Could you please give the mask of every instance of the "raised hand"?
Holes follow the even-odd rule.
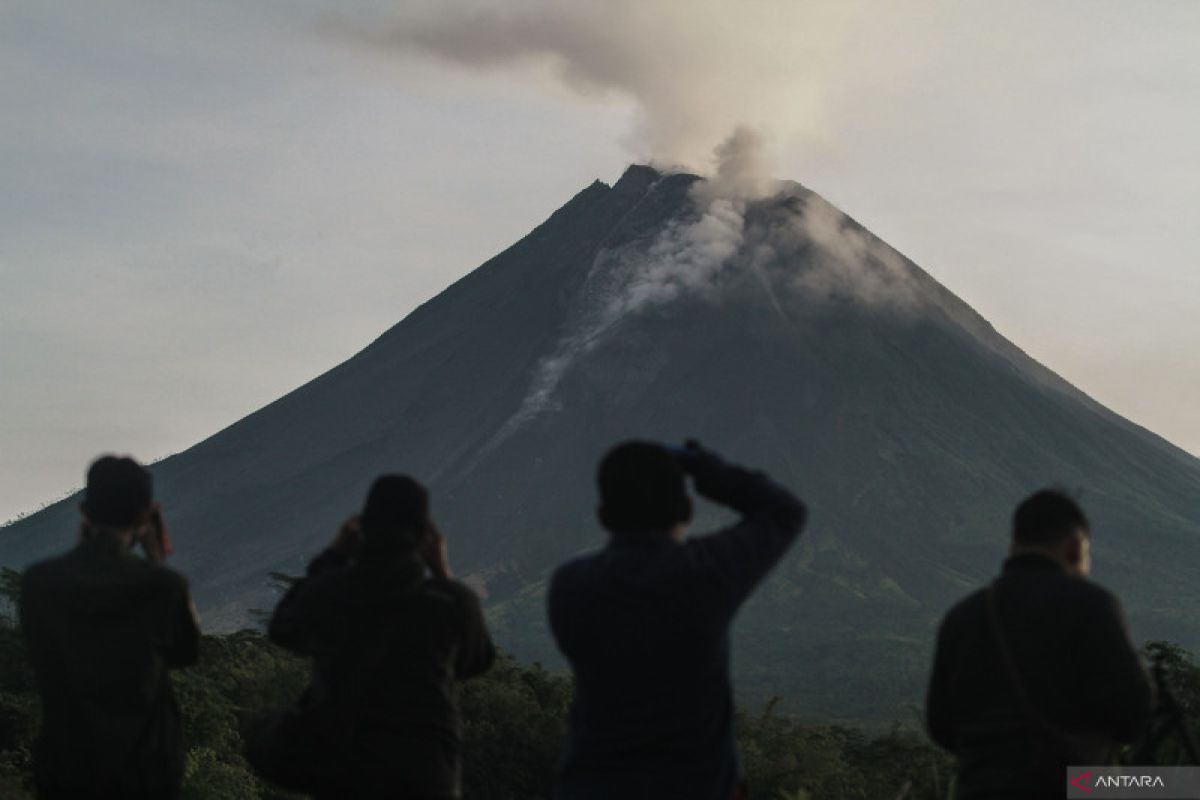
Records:
[[[333,542],[330,546],[330,549],[345,557],[350,557],[356,552],[361,542],[362,534],[359,515],[354,515],[346,520],[340,528]]]
[[[433,521],[429,520],[418,552],[429,568],[434,577],[445,579],[451,577],[448,561],[447,547],[445,538]]]

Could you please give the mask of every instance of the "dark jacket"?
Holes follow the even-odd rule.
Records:
[[[494,651],[476,595],[459,581],[426,578],[424,565],[416,558],[350,561],[329,549],[310,563],[306,578],[297,583],[280,602],[269,625],[269,638],[294,652],[313,657],[313,690],[328,693],[357,710],[358,725],[348,772],[355,785],[343,787],[339,797],[457,798],[461,793],[461,726],[455,682],[485,672],[493,663]]]
[[[1091,581],[1070,575],[1052,559],[1031,553],[1008,559],[996,584],[996,601],[1003,634],[1031,703],[1049,724],[1081,741],[1128,742],[1136,738],[1150,711],[1152,693],[1149,679],[1128,634],[1120,606],[1114,595]],[[959,757],[959,798],[1063,798],[1066,763],[1055,734],[1045,734],[1023,709],[992,631],[984,590],[973,593],[949,611],[939,632],[927,700],[927,721],[932,739]]]
[[[61,557],[34,564],[23,575],[19,617],[43,702],[43,723],[35,754],[35,776],[41,797],[104,798],[169,798],[177,796],[182,774],[183,756],[179,713],[167,670],[195,663],[198,655],[199,633],[185,578],[171,570],[137,557],[111,537],[95,536]]]
[[[567,747],[556,795],[561,798],[673,798],[729,800],[739,779],[734,740],[729,630],[737,610],[799,534],[806,509],[794,496],[764,476],[714,460],[713,468],[695,476],[698,492],[742,514],[738,524],[711,534],[679,542],[662,533],[638,531],[617,532],[603,551],[568,562],[555,572],[549,588],[549,618],[554,638],[575,672],[576,688]]]

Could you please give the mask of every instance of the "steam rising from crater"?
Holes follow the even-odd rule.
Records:
[[[606,316],[612,320],[650,304],[669,302],[684,292],[704,293],[714,288],[718,274],[729,265],[743,243],[746,204],[770,195],[778,183],[770,177],[770,164],[762,135],[745,127],[738,129],[715,149],[713,178],[694,183],[689,193],[698,216],[672,221],[644,251],[626,252],[615,256],[625,262],[616,269],[625,274],[622,288],[610,299]]]
[[[739,124],[800,140],[821,140],[827,137],[825,85],[851,56],[848,51],[856,38],[848,33],[876,13],[863,2],[728,3],[723,0],[578,0],[570,3],[547,0],[505,0],[501,2],[408,3],[385,22],[365,28],[345,21],[343,31],[377,45],[425,56],[480,72],[510,71],[543,81],[548,78],[584,98],[632,102],[635,117],[628,143],[635,160],[695,170],[704,166],[711,149]]]
[[[822,85],[845,62],[846,30],[864,23],[867,6],[853,0],[842,3],[729,4],[718,0],[639,2],[635,0],[559,3],[546,0],[507,0],[502,4],[490,2],[409,4],[383,26],[345,30],[376,45],[422,55],[478,71],[515,71],[537,80],[550,76],[573,92],[589,97],[617,96],[633,101],[637,121],[629,143],[639,156],[661,166],[683,164],[708,178],[692,187],[695,214],[670,222],[651,243],[603,255],[604,289],[593,296],[587,322],[567,337],[564,352],[548,359],[548,375],[558,375],[573,360],[569,353],[585,347],[624,315],[672,301],[685,294],[711,295],[745,243],[747,205],[777,193],[764,132],[815,141],[827,137]],[[847,222],[841,212],[814,196],[787,226],[749,233],[756,242],[749,264],[766,274],[770,260],[797,256],[806,241],[821,251],[801,253],[812,263],[792,279],[791,288],[818,298],[850,297],[871,305],[908,306],[908,268],[892,250]],[[534,381],[552,391],[557,378]]]
[[[753,5],[691,0],[687,3],[622,1],[566,3],[516,0],[502,6],[486,3],[467,8],[438,4],[402,13],[389,28],[359,34],[378,45],[419,53],[475,70],[515,70],[553,76],[573,91],[588,96],[618,95],[632,100],[637,116],[631,146],[656,164],[686,164],[707,178],[691,185],[688,207],[651,237],[600,253],[595,261],[556,348],[539,362],[522,405],[492,441],[493,447],[538,413],[554,409],[558,385],[573,365],[626,319],[686,298],[721,302],[721,289],[734,270],[754,270],[778,313],[785,315],[798,297],[817,302],[840,297],[897,310],[910,305],[909,270],[903,259],[814,194],[770,213],[770,224],[748,223],[747,212],[759,201],[769,205],[784,187],[773,178],[765,131],[820,138],[823,128],[821,79],[840,54],[829,42],[845,40],[836,34],[862,9],[858,3]],[[711,160],[701,157],[719,140]]]
[[[785,316],[796,303],[818,304],[836,298],[904,314],[915,308],[917,295],[912,270],[896,252],[855,224],[821,197],[801,189],[801,196],[769,177],[769,163],[761,135],[741,127],[715,150],[713,178],[694,182],[689,189],[690,206],[648,240],[601,252],[592,266],[568,326],[554,351],[539,362],[522,405],[481,453],[485,453],[541,412],[556,410],[556,388],[577,360],[604,340],[609,331],[633,316],[687,297],[721,303],[721,290],[731,271],[742,269],[758,273],[776,311]],[[748,226],[746,213],[755,202],[767,208],[765,221]],[[798,205],[784,202],[788,198],[799,199]]]
[[[639,244],[601,253],[590,271],[574,321],[552,354],[541,360],[521,407],[489,444],[485,453],[538,413],[553,408],[553,396],[561,380],[578,357],[595,347],[606,332],[621,320],[648,307],[668,303],[685,294],[711,295],[718,284],[719,274],[733,264],[744,237],[746,206],[773,186],[761,135],[741,127],[715,150],[714,179],[694,183],[689,191],[694,213],[669,222],[648,244]]]

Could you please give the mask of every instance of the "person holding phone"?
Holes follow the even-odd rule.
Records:
[[[445,539],[430,516],[428,491],[408,475],[383,475],[372,484],[362,513],[345,521],[331,544],[309,564],[306,577],[297,582],[280,601],[268,626],[268,636],[279,645],[313,659],[312,701],[339,708],[336,718],[345,722],[345,741],[332,743],[324,757],[336,759],[330,785],[314,787],[316,796],[345,798],[404,797],[446,800],[461,797],[461,728],[456,683],[487,671],[496,656],[477,597],[466,585],[451,578]]]
[[[88,470],[79,543],[69,553],[30,566],[23,575],[19,606],[20,620],[43,705],[43,724],[34,755],[35,781],[39,798],[88,798],[169,799],[179,795],[184,760],[180,716],[167,671],[197,661],[200,633],[186,578],[162,565],[171,548],[159,505],[153,501],[152,475],[132,458],[107,455],[96,460]]]

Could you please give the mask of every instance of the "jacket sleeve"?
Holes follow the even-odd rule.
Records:
[[[37,569],[35,565],[26,570],[21,577],[20,592],[17,604],[18,626],[28,641],[29,630],[40,627],[40,616],[41,610],[38,604],[40,597],[37,575]]]
[[[1118,742],[1131,742],[1137,738],[1149,717],[1153,696],[1151,682],[1140,657],[1129,636],[1123,612],[1116,597],[1106,592],[1099,611],[1093,614],[1084,648],[1086,669],[1084,673],[1091,707],[1102,716],[1096,722]]]
[[[943,749],[953,752],[956,746],[957,733],[953,710],[953,701],[951,691],[951,682],[953,655],[953,639],[951,627],[951,619],[948,615],[938,632],[935,648],[933,663],[926,697],[925,712],[925,719],[930,738]]]
[[[741,520],[733,526],[688,542],[696,556],[707,564],[717,579],[716,594],[734,611],[781,558],[800,533],[806,519],[806,508],[795,496],[762,473],[729,464],[705,450],[689,468],[699,493],[716,503],[730,507],[741,514]]]
[[[486,625],[480,602],[474,592],[467,586],[458,584],[459,604],[462,615],[463,638],[458,653],[456,668],[456,676],[460,679],[467,679],[481,674],[490,669],[495,659],[495,649]]]
[[[268,624],[268,638],[273,642],[299,655],[312,655],[318,643],[326,633],[322,628],[329,617],[324,602],[326,595],[321,590],[321,578],[335,573],[350,565],[348,558],[328,548],[312,560],[307,569],[305,577],[295,583],[279,602]]]
[[[185,667],[196,663],[199,657],[200,631],[195,607],[191,597],[186,579],[177,575],[162,644],[163,657],[168,667]]]

